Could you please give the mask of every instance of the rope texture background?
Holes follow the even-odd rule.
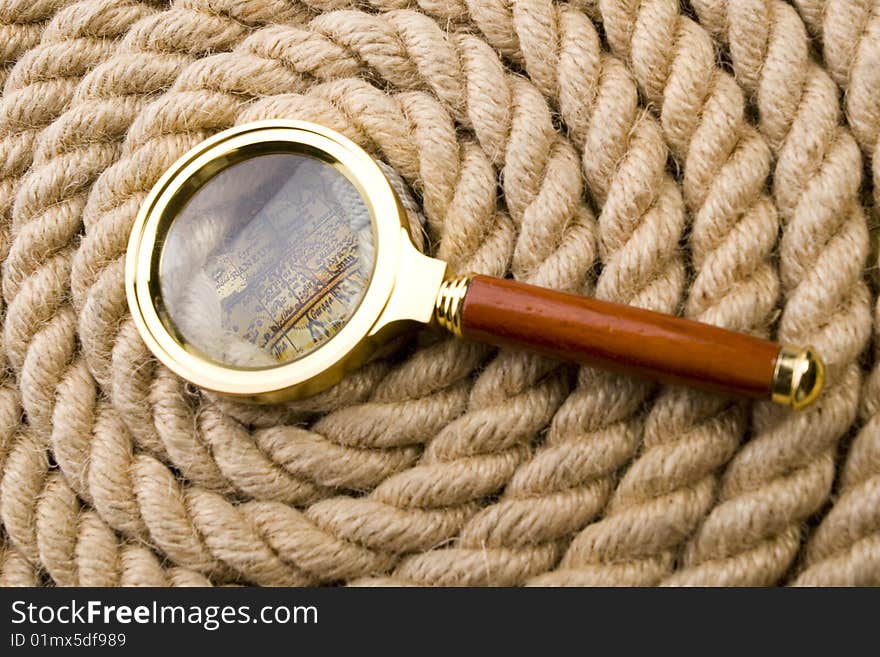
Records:
[[[0,0],[0,247],[3,319],[0,340],[0,580],[3,585],[563,585],[880,584],[880,364],[872,344],[880,333],[872,229],[880,202],[880,0],[429,0]],[[830,382],[818,405],[802,414],[649,384],[517,353],[420,335],[395,356],[370,364],[317,398],[275,407],[242,406],[193,389],[156,363],[140,340],[126,309],[122,264],[130,225],[149,188],[180,154],[214,132],[248,120],[280,117],[317,121],[342,132],[395,168],[417,194],[427,219],[429,248],[458,270],[499,275],[686,316],[783,341],[814,344],[827,360]]]

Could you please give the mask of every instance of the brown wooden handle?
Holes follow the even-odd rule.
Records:
[[[822,376],[821,362],[810,349],[795,353],[792,358],[804,358],[791,366],[801,367],[807,360],[803,352],[810,351],[814,369],[811,380],[780,381],[780,362],[785,366],[784,349],[773,342],[664,314],[541,288],[509,280],[476,276],[468,281],[461,308],[460,333],[464,338],[504,347],[521,347],[548,356],[669,383],[689,386],[751,398],[779,401],[795,406],[794,401],[777,399],[780,385],[788,385],[792,394],[794,386],[800,388],[801,406],[810,403],[818,392]]]

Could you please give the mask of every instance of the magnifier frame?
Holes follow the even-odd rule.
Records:
[[[426,323],[432,319],[437,292],[446,274],[446,263],[421,254],[410,241],[406,213],[386,176],[374,160],[349,139],[319,125],[295,120],[269,120],[250,123],[216,134],[179,158],[153,187],[141,207],[132,230],[126,258],[126,290],[131,314],[146,344],[162,363],[181,377],[205,389],[251,401],[269,403],[309,396],[329,387],[362,364],[389,335],[410,321]],[[332,166],[355,186],[371,216],[376,259],[364,296],[346,324],[329,340],[291,362],[256,368],[226,365],[208,357],[178,333],[171,330],[165,316],[159,277],[163,242],[173,221],[193,194],[214,175],[239,161],[272,153],[289,153],[312,156]]]

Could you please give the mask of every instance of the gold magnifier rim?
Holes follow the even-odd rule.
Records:
[[[391,297],[398,271],[404,233],[400,230],[406,217],[394,191],[378,164],[355,143],[333,130],[306,121],[274,119],[247,123],[216,134],[184,154],[165,172],[146,197],[133,225],[126,257],[126,291],[131,314],[145,343],[161,362],[178,375],[200,387],[226,395],[264,401],[287,398],[290,390],[299,390],[303,396],[315,392],[340,379],[348,369],[346,365],[353,352],[364,342]],[[267,368],[243,368],[224,365],[208,358],[174,337],[159,316],[158,260],[161,255],[160,237],[166,233],[176,213],[178,195],[188,180],[211,163],[266,143],[289,144],[292,153],[301,153],[305,149],[315,149],[354,184],[366,204],[372,220],[375,243],[374,269],[363,298],[354,313],[338,333],[314,350],[290,362]]]

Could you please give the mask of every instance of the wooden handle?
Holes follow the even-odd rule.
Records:
[[[683,385],[755,399],[771,400],[797,407],[805,406],[814,400],[822,381],[822,362],[811,349],[792,351],[773,342],[684,319],[637,308],[559,292],[507,280],[477,276],[459,280],[460,324],[454,328],[465,338],[504,347],[520,347],[548,356],[672,384]]]

